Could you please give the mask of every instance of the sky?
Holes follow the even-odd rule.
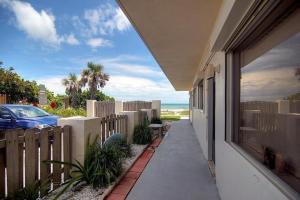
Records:
[[[104,65],[104,71],[110,75],[110,80],[102,91],[118,100],[146,100],[161,99],[163,103],[188,103],[188,92],[176,92],[145,45],[115,1],[111,0],[63,0],[45,0],[41,1],[33,0],[28,1],[6,0],[0,0],[0,60],[8,67],[13,67],[24,79],[35,80],[40,84],[44,84],[47,88],[57,94],[64,94],[65,90],[61,83],[62,78],[67,77],[69,73],[74,73],[79,76],[81,71],[86,67],[87,62],[92,62]]]
[[[300,93],[300,74],[298,74],[300,69],[300,58],[299,54],[300,50],[300,33],[297,33],[285,41],[270,50],[244,67],[242,68],[241,91],[241,97],[242,101],[275,101],[285,99],[289,96],[295,94]]]

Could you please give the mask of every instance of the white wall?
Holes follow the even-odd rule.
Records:
[[[243,156],[235,149],[229,143],[225,142],[225,55],[222,51],[215,54],[210,63],[214,65],[221,64],[221,69],[220,73],[216,73],[215,79],[216,83],[216,103],[215,120],[216,128],[215,126],[216,142],[216,181],[220,196],[224,200],[286,200],[288,199],[279,188],[278,188],[263,174]],[[202,149],[206,158],[208,149],[207,144],[207,120],[206,116],[197,109],[193,109],[193,126],[200,143]]]
[[[207,127],[207,122],[205,113],[202,110],[194,108],[192,114],[193,114],[192,119],[192,124],[195,131],[197,137],[201,146],[203,153],[206,159],[208,159],[208,146]]]

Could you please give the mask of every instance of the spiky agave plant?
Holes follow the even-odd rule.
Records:
[[[103,187],[108,185],[112,182],[121,174],[122,170],[122,157],[119,152],[114,146],[103,148],[102,149],[97,136],[91,144],[90,141],[90,135],[87,140],[85,157],[83,165],[75,159],[75,163],[64,162],[58,161],[44,161],[48,163],[69,165],[73,167],[73,168],[70,174],[71,178],[63,184],[66,186],[56,195],[55,199],[61,196],[66,190],[72,186],[77,186],[79,183],[86,182],[87,185],[92,185],[94,188],[99,187]]]

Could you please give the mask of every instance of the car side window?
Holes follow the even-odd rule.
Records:
[[[9,113],[10,112],[2,108],[0,108],[0,119],[4,118],[3,117],[3,115],[12,115]]]

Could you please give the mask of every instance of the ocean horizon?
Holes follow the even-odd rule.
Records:
[[[178,109],[188,110],[189,108],[189,104],[179,103],[162,103],[161,105],[161,109],[165,110]]]

